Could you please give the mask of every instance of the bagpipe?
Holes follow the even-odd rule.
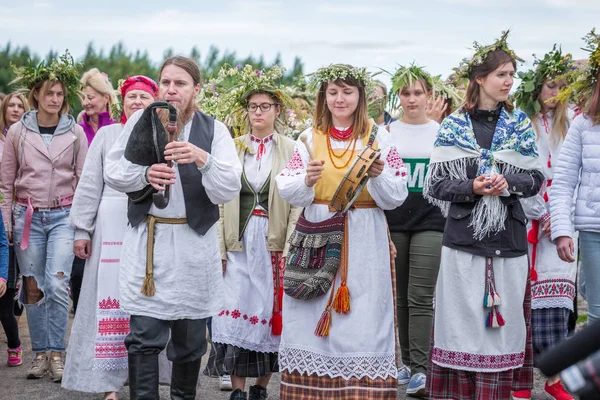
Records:
[[[153,103],[144,110],[142,115],[134,127],[132,131],[126,147],[124,155],[127,160],[135,164],[148,167],[154,164],[161,163],[165,163],[170,167],[174,166],[172,160],[166,161],[164,155],[166,145],[175,140],[175,136],[177,128],[177,110],[173,105],[167,102],[161,101]],[[133,203],[139,203],[147,199],[150,194],[152,194],[152,201],[156,207],[162,209],[166,208],[169,203],[169,197],[170,185],[166,185],[163,191],[158,191],[150,184],[140,190],[126,193]],[[169,118],[166,131],[156,110],[161,109],[169,109]]]

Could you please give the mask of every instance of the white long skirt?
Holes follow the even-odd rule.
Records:
[[[232,306],[212,318],[212,342],[228,344],[253,351],[273,353],[278,351],[281,336],[274,336],[271,332],[271,321],[273,314],[274,292],[274,277],[270,251],[267,250],[267,241],[268,219],[264,217],[252,216],[249,221],[243,236],[243,252],[227,252],[227,268],[224,277],[225,290]]]
[[[523,312],[523,306],[528,274],[528,265],[527,256],[512,258],[493,257],[493,264],[496,288],[502,302],[498,309],[505,321],[505,325],[498,328],[486,327],[485,319],[490,309],[483,306],[486,270],[486,258],[461,251],[443,247],[439,274],[436,289],[436,305],[434,325],[434,346],[432,350],[432,361],[439,366],[460,370],[482,372],[498,372],[521,367],[525,359],[526,336],[526,325]]]

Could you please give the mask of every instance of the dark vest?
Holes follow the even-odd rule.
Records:
[[[242,185],[240,193],[240,215],[239,219],[240,223],[239,232],[239,238],[241,239],[254,210],[259,205],[268,211],[268,201],[270,185],[270,174],[258,193],[256,193],[248,181],[244,171],[241,181]]]
[[[182,185],[186,210],[186,216],[188,225],[195,231],[201,235],[205,235],[208,230],[219,220],[219,211],[218,206],[212,203],[207,194],[205,189],[202,184],[202,174],[194,163],[187,164],[178,165],[179,175]],[[211,153],[212,144],[214,136],[214,119],[196,110],[193,119],[189,139],[188,141],[209,153]],[[152,205],[152,196],[150,196],[138,203],[133,203],[130,199],[128,206],[128,218],[131,225],[136,226],[145,219]]]

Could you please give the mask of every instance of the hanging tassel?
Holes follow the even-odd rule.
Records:
[[[505,319],[504,321],[503,317],[499,311],[496,311],[496,318],[498,322],[498,326],[500,327],[505,325]]]
[[[530,280],[533,281],[537,281],[538,279],[537,271],[533,268],[531,268],[530,271]]]
[[[271,330],[273,335],[276,336],[280,336],[282,332],[282,317],[281,312],[278,311],[273,314],[272,321],[272,325]]]
[[[493,306],[498,306],[502,304],[501,299],[498,293],[494,291],[493,298]]]
[[[344,224],[344,237],[343,239],[340,270],[341,276],[341,285],[337,291],[332,306],[335,311],[342,314],[347,314],[350,310],[350,301],[349,288],[347,287],[348,265],[348,214],[346,214]]]
[[[483,303],[484,307],[492,307],[493,303],[493,296],[487,289],[484,295],[484,301]]]
[[[504,326],[505,322],[502,316],[495,306],[489,312],[486,318],[486,327],[494,328],[498,328]]]
[[[331,320],[332,318],[331,311],[328,307],[322,314],[320,319],[314,332],[315,335],[321,337],[328,337],[331,325]]]
[[[155,295],[155,286],[153,277],[153,273],[146,273],[146,275],[142,286],[141,293],[147,296],[151,297]]]
[[[534,244],[540,243],[539,242],[539,238],[538,240],[539,234],[539,221],[537,220],[532,220],[532,227],[529,231],[527,237],[528,242]]]
[[[333,304],[333,308],[337,313],[347,314],[350,310],[350,299],[349,290],[347,286],[345,281],[343,281],[336,294]]]

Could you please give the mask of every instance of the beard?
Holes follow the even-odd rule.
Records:
[[[191,119],[195,110],[198,108],[192,99],[183,109],[180,105],[174,105],[177,111],[177,128],[175,138],[176,141],[183,131],[184,127]],[[169,120],[169,110],[162,108],[157,110],[160,120],[166,131]]]

